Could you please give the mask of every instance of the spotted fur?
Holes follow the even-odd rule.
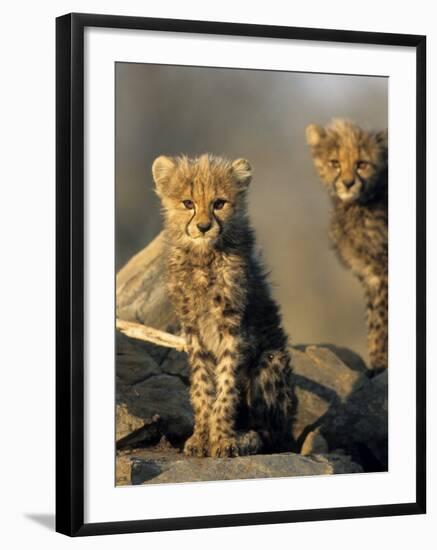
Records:
[[[368,335],[368,347],[371,367],[376,373],[388,367],[388,152],[387,131],[378,132],[366,131],[349,121],[335,119],[325,128],[312,124],[306,130],[307,141],[310,147],[317,172],[332,198],[333,212],[331,221],[330,236],[341,260],[359,279],[365,291]]]
[[[247,189],[251,180],[251,167],[247,161],[240,159],[233,162],[209,154],[194,159],[161,157],[155,159],[152,170],[157,192],[162,201],[166,241],[167,288],[187,342],[191,377],[190,392],[195,418],[194,432],[185,444],[184,451],[187,455],[220,457],[233,456],[290,447],[294,396],[292,389],[290,363],[287,338],[282,328],[278,305],[272,298],[263,268],[254,253],[254,234],[248,222],[246,199]]]

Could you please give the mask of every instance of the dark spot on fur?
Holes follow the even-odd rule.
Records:
[[[233,308],[225,308],[222,313],[225,318],[235,317],[239,315],[239,311]]]
[[[203,362],[208,361],[213,361],[214,359],[213,355],[209,352],[208,351],[200,350],[201,351],[196,351],[194,354],[194,358],[199,360]]]
[[[225,358],[237,359],[237,354],[234,352],[228,349],[225,349],[220,357]]]
[[[231,411],[230,407],[226,406],[224,406],[223,409],[223,413],[225,417],[229,418]]]

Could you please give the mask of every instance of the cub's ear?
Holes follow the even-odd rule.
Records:
[[[375,138],[378,144],[386,150],[388,149],[388,130],[386,129],[382,130],[375,133]]]
[[[242,190],[247,188],[251,182],[252,176],[252,168],[250,164],[247,160],[243,159],[238,159],[232,162],[232,171],[234,178],[236,182]]]
[[[176,164],[175,160],[170,157],[164,156],[158,156],[154,161],[152,166],[152,170],[153,178],[155,182],[156,189],[156,193],[161,197],[165,189],[165,187],[176,168]]]
[[[306,139],[309,146],[314,147],[318,146],[321,142],[326,136],[326,130],[319,125],[311,124],[306,127]]]

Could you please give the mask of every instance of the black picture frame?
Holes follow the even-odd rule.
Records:
[[[418,514],[426,512],[426,304],[426,106],[426,36],[244,24],[73,13],[56,19],[56,195],[57,218],[56,255],[57,282],[56,300],[56,531],[71,536],[77,536],[250,525]],[[415,49],[417,65],[416,84],[416,160],[417,233],[416,248],[416,343],[416,434],[416,500],[405,503],[305,510],[267,512],[99,523],[84,523],[84,214],[84,31],[85,27],[98,27],[222,35],[400,46]]]

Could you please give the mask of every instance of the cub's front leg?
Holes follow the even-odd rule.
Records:
[[[213,406],[215,391],[215,386],[213,376],[213,364],[211,354],[203,349],[197,337],[192,336],[188,338],[188,347],[190,374],[190,397],[194,413],[194,432],[186,442],[184,446],[184,454],[191,456],[203,457],[208,455],[209,449],[209,432],[210,416]]]
[[[239,339],[233,334],[236,329],[231,326],[222,329],[223,341],[222,351],[219,354],[215,373],[216,397],[212,411],[210,422],[210,455],[213,457],[231,457],[238,456],[239,450],[235,429],[235,425],[237,410],[239,399],[239,393],[237,379],[237,370],[240,362],[239,353]]]
[[[371,368],[375,375],[387,369],[388,365],[388,284],[387,275],[380,277],[367,291],[367,325],[368,333],[367,337]]]

